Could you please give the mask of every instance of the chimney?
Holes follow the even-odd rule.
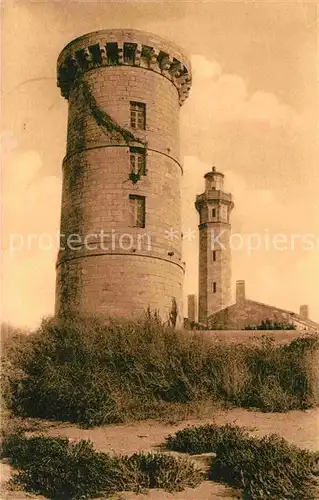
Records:
[[[308,317],[308,305],[301,305],[300,307],[300,311],[299,313],[302,318],[307,319],[308,319],[309,315]]]
[[[196,296],[193,294],[189,295],[188,296],[188,322],[191,323],[196,321]]]
[[[243,280],[239,280],[237,281],[236,282],[236,303],[241,303],[245,301],[245,281]]]

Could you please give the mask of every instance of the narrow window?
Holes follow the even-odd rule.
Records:
[[[212,218],[215,218],[216,216],[216,208],[213,208],[212,211]]]
[[[137,45],[132,43],[124,43],[124,63],[129,64],[134,64],[135,60],[135,54]]]
[[[216,293],[217,289],[217,285],[216,282],[213,282],[213,293]]]
[[[109,42],[111,43],[107,43],[107,52],[108,64],[111,65],[117,65],[118,63],[118,47],[117,43],[113,42]]]
[[[145,149],[143,148],[134,147],[130,147],[130,160],[131,172],[136,174],[145,175],[146,175],[146,156]]]
[[[216,250],[213,250],[213,261],[216,261]]]
[[[130,227],[137,227],[144,228],[145,226],[145,197],[143,196],[133,195],[129,195],[130,213]]]
[[[135,129],[145,129],[146,123],[146,107],[145,103],[135,102],[130,102],[130,119],[131,127]]]

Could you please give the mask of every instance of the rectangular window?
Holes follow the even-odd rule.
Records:
[[[124,63],[129,64],[134,64],[135,60],[135,54],[137,46],[137,44],[129,43],[124,43]]]
[[[137,227],[144,228],[145,226],[145,198],[144,196],[134,195],[129,195],[130,213],[130,227]]]
[[[137,129],[145,129],[146,123],[146,107],[145,103],[135,102],[130,102],[130,123],[132,128]]]
[[[213,253],[213,261],[216,261],[216,250],[214,250]]]
[[[118,46],[116,42],[109,42],[111,43],[107,43],[107,52],[108,64],[111,65],[117,65],[118,63]]]
[[[130,160],[131,172],[136,173],[134,174],[146,175],[146,153],[144,148],[132,147],[130,147]]]
[[[213,208],[212,211],[212,217],[215,218],[216,216],[216,208]]]
[[[216,282],[213,282],[213,293],[216,293],[217,289],[217,285]]]

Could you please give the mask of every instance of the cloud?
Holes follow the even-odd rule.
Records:
[[[200,55],[194,55],[192,58],[193,76],[193,84],[191,94],[191,105],[192,111],[196,110],[200,114],[199,118],[201,122],[206,119],[215,123],[239,121],[254,122],[262,124],[267,124],[271,127],[292,125],[298,123],[299,119],[298,115],[292,108],[280,102],[274,94],[261,91],[256,91],[249,95],[248,84],[244,78],[239,75],[224,73],[220,64],[213,60],[211,61]]]
[[[250,189],[267,189],[282,194],[283,202],[285,197],[296,196],[296,190],[299,189],[298,197],[302,198],[305,194],[298,188],[308,182],[311,191],[318,181],[318,150],[317,146],[315,109],[297,111],[283,102],[274,94],[258,89],[251,91],[249,82],[240,75],[226,73],[217,61],[208,59],[201,55],[194,55],[192,61],[194,78],[191,93],[181,110],[181,150],[184,155],[196,157],[206,164],[214,164],[222,166],[223,170],[233,172],[244,178]],[[315,198],[315,193],[309,197]]]
[[[222,73],[222,68],[220,64],[215,61],[208,61],[204,56],[200,55],[193,55],[191,60],[193,77],[196,80],[202,81],[206,79],[219,79]]]

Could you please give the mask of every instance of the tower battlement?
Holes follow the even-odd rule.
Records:
[[[138,30],[122,29],[114,29],[112,30],[103,30],[87,34],[72,41],[65,47],[59,56],[57,65],[58,79],[58,85],[61,89],[62,96],[68,99],[70,91],[80,76],[84,73],[93,69],[102,68],[110,66],[132,66],[146,69],[156,72],[171,81],[178,91],[180,106],[188,96],[191,85],[191,73],[189,60],[176,45],[152,34]]]

